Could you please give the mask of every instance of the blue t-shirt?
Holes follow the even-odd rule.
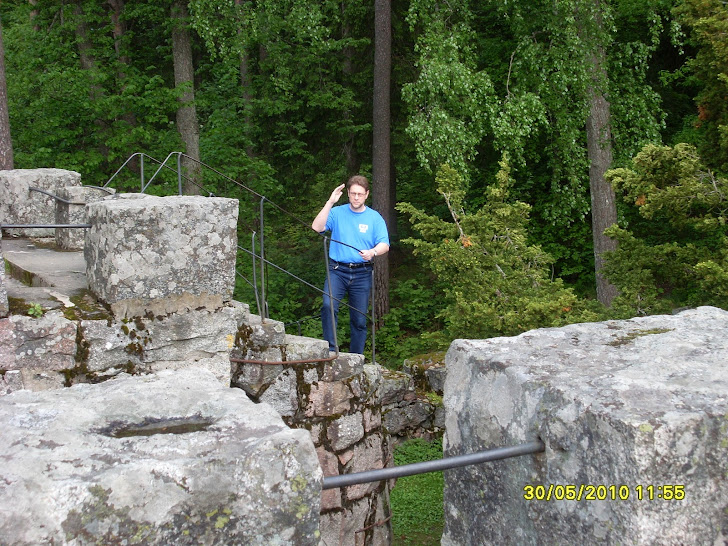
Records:
[[[332,207],[327,219],[325,230],[331,232],[331,241],[329,253],[331,260],[347,263],[358,263],[366,261],[359,255],[358,250],[371,249],[381,242],[389,244],[389,237],[385,221],[378,212],[368,207],[361,212],[353,212],[348,204]],[[340,244],[334,241],[340,241],[356,248],[357,250],[348,246]]]

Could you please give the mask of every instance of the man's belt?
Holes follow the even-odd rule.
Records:
[[[359,268],[363,267],[372,266],[371,262],[363,262],[349,263],[339,262],[332,259],[331,258],[331,263],[337,266],[352,268]]]

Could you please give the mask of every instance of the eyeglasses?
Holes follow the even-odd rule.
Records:
[[[353,192],[348,192],[348,194],[352,197],[356,198],[360,197],[364,197],[368,194],[365,193]]]

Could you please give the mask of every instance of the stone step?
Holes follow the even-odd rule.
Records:
[[[54,247],[55,239],[2,238],[2,256],[5,262],[5,272],[4,281],[11,313],[24,314],[31,303],[37,303],[47,310],[73,306],[72,300],[88,294],[88,290],[83,252],[58,251]]]

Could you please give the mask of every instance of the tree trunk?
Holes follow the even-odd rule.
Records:
[[[179,100],[180,104],[176,117],[178,131],[186,149],[186,155],[194,160],[183,158],[182,165],[187,177],[183,184],[183,192],[187,195],[195,195],[200,193],[201,179],[201,168],[199,162],[199,128],[194,100],[194,72],[191,39],[189,28],[186,1],[182,0],[175,0],[171,9],[171,16],[173,24],[172,33],[172,42],[175,86],[182,90]]]
[[[391,9],[390,0],[375,0],[375,32],[373,114],[373,165],[372,169],[373,187],[373,206],[383,217],[391,233],[394,222],[394,205],[391,198],[390,139],[390,92],[391,70]],[[385,314],[389,312],[389,253],[377,260],[375,269],[376,297],[374,303],[374,311],[378,324]]]
[[[93,45],[88,38],[88,32],[82,0],[77,0],[74,9],[74,14],[76,21],[76,26],[75,30],[77,39],[77,45],[79,56],[79,61],[82,69],[88,74],[89,84],[89,96],[92,104],[97,105],[104,95],[104,90],[97,82],[97,67],[95,59],[93,55]],[[97,118],[93,121],[96,133],[94,136],[98,144],[97,148],[101,156],[105,158],[108,157],[108,147],[105,142],[108,127],[104,120]]]
[[[2,23],[0,20],[0,170],[9,170],[14,168],[14,163],[13,150],[10,129],[6,82],[4,58],[4,48],[2,38]]]
[[[610,120],[610,105],[596,83],[590,91],[590,113],[587,120],[587,148],[590,165],[589,171],[593,238],[595,262],[597,297],[600,302],[609,306],[617,293],[616,287],[601,276],[600,272],[604,263],[603,252],[616,250],[617,245],[616,241],[605,236],[603,231],[617,221],[615,192],[604,176],[612,161],[612,150]],[[592,57],[595,74],[595,81],[606,81],[605,66],[605,53],[602,47]]]
[[[246,134],[250,135],[252,123],[250,114],[252,105],[252,95],[251,91],[252,87],[249,71],[249,55],[246,47],[241,48],[239,68],[242,94],[244,105],[244,121]],[[246,146],[246,154],[250,159],[254,158],[255,154],[250,136],[248,136],[248,143]],[[235,0],[235,6],[242,6],[246,0]],[[238,34],[242,33],[242,29],[238,29]]]
[[[360,162],[357,151],[355,137],[353,131],[344,143],[343,148],[346,166],[346,174],[349,176],[356,174],[360,171]],[[349,81],[354,72],[354,62],[353,64],[354,51],[353,47],[347,45],[343,51],[342,72],[346,81]],[[348,39],[351,33],[349,24],[345,17],[345,9],[342,3],[342,39]],[[351,112],[347,109],[343,114],[345,120],[349,121],[351,118]]]
[[[126,25],[122,15],[124,8],[124,0],[107,0],[111,10],[112,34],[113,35],[115,52],[119,66],[117,77],[120,94],[126,89],[126,75],[125,68],[130,65],[130,61],[123,44],[124,36],[126,32]],[[137,126],[137,121],[134,113],[131,108],[126,108],[121,117],[131,128]],[[139,159],[135,158],[126,165],[134,172],[139,173],[140,169],[140,164]],[[144,150],[129,150],[129,155],[135,152],[144,152]]]
[[[39,0],[29,0],[29,4],[33,7],[32,8],[30,12],[30,20],[33,24],[33,30],[37,32],[39,29],[38,25],[35,23],[36,19],[37,16],[39,12],[37,8],[37,1]]]

